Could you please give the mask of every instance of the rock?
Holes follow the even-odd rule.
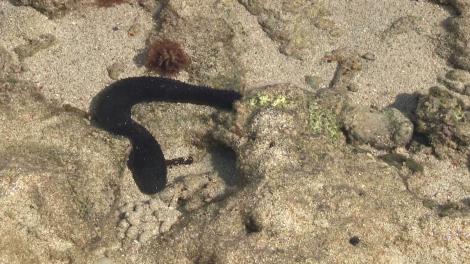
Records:
[[[72,254],[75,260],[87,258],[82,249],[102,235],[109,220],[109,216],[119,184],[123,163],[122,154],[127,146],[125,142],[111,137],[96,128],[91,127],[88,121],[78,114],[65,111],[55,103],[47,102],[32,84],[18,80],[8,82],[0,81],[0,135],[0,207],[6,209],[0,211],[2,222],[0,229],[0,256],[0,263],[7,258],[10,251],[17,255],[34,258],[36,262],[46,263],[56,262],[65,254]],[[5,244],[1,241],[14,241],[19,242]]]
[[[449,71],[448,71],[444,77],[440,76],[438,77],[438,81],[449,89],[455,92],[465,95],[469,95],[469,90],[466,88],[470,86],[470,74],[468,71],[459,69],[454,69]]]
[[[415,32],[419,33],[421,26],[421,24],[425,21],[420,17],[411,15],[407,15],[399,18],[394,21],[387,30],[384,31],[382,37],[384,39],[392,38],[398,35],[399,35],[411,32]]]
[[[367,53],[364,53],[361,57],[367,60],[373,61],[376,60],[376,56],[375,54],[370,52],[365,52]]]
[[[14,72],[20,68],[20,66],[16,64],[11,55],[4,47],[0,45],[0,80],[6,78]]]
[[[50,17],[56,17],[61,16],[65,14],[69,11],[76,6],[77,0],[12,0],[11,2],[16,5],[30,6],[40,12]]]
[[[313,135],[309,126],[308,102],[314,98],[303,90],[291,85],[268,85],[252,92],[249,96],[273,98],[285,96],[287,104],[281,107],[269,103],[252,105],[249,97],[237,104],[237,116],[225,132],[219,131],[219,139],[232,146],[237,154],[240,169],[246,185],[223,202],[207,206],[204,211],[188,215],[184,225],[179,225],[163,239],[147,244],[141,249],[142,255],[141,262],[171,263],[189,263],[196,258],[199,262],[236,263],[291,263],[293,259],[301,263],[317,262],[321,263],[340,262],[345,259],[355,263],[379,258],[381,262],[399,262],[411,258],[417,261],[433,261],[437,254],[447,260],[450,254],[435,253],[432,249],[440,245],[467,261],[464,240],[441,240],[442,236],[449,233],[449,225],[464,229],[465,222],[463,216],[467,207],[454,206],[452,210],[459,211],[443,221],[436,212],[422,205],[422,198],[410,193],[397,169],[365,153],[354,153],[349,146],[330,141],[323,135]],[[425,250],[424,254],[416,255],[416,250]],[[416,173],[422,173],[417,166]],[[390,115],[396,117],[392,109]],[[153,254],[158,249],[166,249]],[[385,251],[383,245],[389,245]],[[319,102],[319,109],[324,106]]]
[[[125,64],[120,62],[117,62],[107,67],[108,75],[111,79],[116,80],[118,80],[120,75],[125,69],[126,68]]]
[[[347,87],[348,91],[355,92],[359,91],[359,85],[355,83],[351,83],[347,85]]]
[[[453,95],[442,87],[435,86],[429,89],[428,94],[422,95],[419,99],[416,111],[416,128],[417,132],[425,134],[429,138],[434,149],[440,157],[445,156],[445,148],[458,149],[465,148],[470,142],[470,126],[467,118],[468,112],[462,100]]]
[[[308,75],[305,76],[305,81],[308,86],[313,90],[318,90],[320,88],[321,84],[323,81],[320,77],[316,76]]]
[[[314,2],[303,0],[294,0],[296,1],[287,0],[279,1],[274,3],[256,0],[255,1],[241,0],[240,3],[252,14],[256,16],[260,25],[270,38],[280,43],[279,52],[297,59],[301,59],[308,54],[311,47],[316,45],[314,36],[324,34],[334,37],[338,37],[338,32],[337,27],[334,21],[328,18],[329,12],[321,2]],[[298,21],[306,21],[301,23]]]
[[[456,69],[454,70],[449,70],[451,71],[447,72],[446,77],[447,78],[451,80],[460,82],[466,84],[466,83],[470,83],[470,72],[464,70]]]
[[[390,149],[406,145],[411,139],[413,131],[413,125],[411,121],[402,114],[399,110],[392,108],[388,108],[382,111],[373,110],[367,107],[358,107],[346,112],[343,116],[342,122],[348,136],[353,142],[361,144],[369,144],[379,149]]]
[[[32,56],[36,53],[44,49],[46,49],[55,44],[56,40],[55,36],[51,34],[44,34],[42,35],[41,35],[37,38],[28,40],[28,42],[29,43],[18,46],[14,49],[15,52],[18,56],[20,60],[21,61],[28,57]]]
[[[121,217],[118,226],[119,237],[123,237],[122,242],[131,242],[136,239],[140,242],[144,243],[164,233],[169,231],[172,226],[177,223],[180,217],[181,213],[175,209],[166,206],[159,198],[136,202],[132,205],[128,204],[124,205],[120,208],[120,213]],[[162,228],[163,225],[166,228]]]

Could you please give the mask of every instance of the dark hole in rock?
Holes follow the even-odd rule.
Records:
[[[410,142],[406,147],[406,148],[408,151],[416,153],[423,149],[423,148],[430,147],[432,147],[430,138],[426,135],[422,133],[417,133],[419,132],[414,131],[412,136],[412,140]]]
[[[211,161],[212,165],[227,186],[236,186],[240,185],[241,181],[240,173],[237,168],[237,160],[236,153],[230,148],[221,144],[216,144],[218,145],[213,146],[208,150],[211,156]]]
[[[187,203],[188,201],[187,199],[183,198],[182,199],[181,197],[177,199],[177,202],[178,208],[184,207]]]
[[[354,246],[357,246],[360,242],[360,238],[357,236],[353,236],[349,239],[349,243]]]
[[[247,234],[256,233],[260,232],[262,229],[262,227],[260,225],[252,215],[249,215],[245,220],[245,229]]]
[[[119,217],[119,220],[122,220],[126,218],[126,214],[127,213],[123,212],[121,213],[120,213],[118,217]]]
[[[269,148],[271,148],[275,146],[275,142],[271,141],[269,144]]]

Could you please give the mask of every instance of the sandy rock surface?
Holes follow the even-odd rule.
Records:
[[[470,117],[470,6],[467,0],[397,1],[284,0],[280,1],[183,1],[128,1],[104,7],[93,0],[0,1],[0,259],[2,263],[470,263],[470,175],[469,171]],[[126,165],[130,145],[127,139],[110,135],[90,124],[88,108],[93,96],[116,79],[153,73],[144,68],[148,45],[159,39],[178,41],[192,62],[173,79],[241,92],[243,97],[232,112],[221,112],[210,107],[156,102],[136,105],[132,117],[147,128],[159,141],[167,159],[191,157],[192,164],[170,167],[168,188],[156,195],[148,196],[139,192]]]

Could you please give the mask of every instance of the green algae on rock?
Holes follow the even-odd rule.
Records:
[[[281,107],[287,104],[288,103],[286,97],[282,96],[282,95],[274,97],[272,97],[269,95],[267,95],[258,94],[248,100],[251,106],[262,107],[277,107],[277,106]]]
[[[342,132],[339,124],[338,117],[334,112],[327,108],[322,107],[313,101],[309,104],[309,113],[310,115],[309,122],[311,129],[314,134],[324,134],[330,139],[334,141],[338,140],[342,134]]]

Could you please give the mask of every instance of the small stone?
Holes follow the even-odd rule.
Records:
[[[360,242],[360,238],[357,236],[353,236],[349,239],[349,243],[354,246],[358,245]]]
[[[380,111],[365,107],[357,107],[344,115],[343,120],[343,124],[349,136],[352,141],[364,144],[369,144],[374,147],[380,149],[390,149],[406,145],[411,139],[413,131],[413,125],[410,120],[403,115],[399,110],[392,108],[388,108],[382,111]]]
[[[468,96],[470,96],[470,84],[466,84],[464,90],[464,94]]]
[[[130,214],[127,218],[127,219],[131,225],[139,225],[141,222],[141,218],[140,220],[141,215],[135,214]]]
[[[136,239],[139,233],[139,231],[137,227],[135,226],[131,226],[126,232],[126,237],[130,239]]]
[[[163,5],[160,1],[148,0],[138,0],[138,4],[144,8],[144,10],[145,10],[149,12],[153,12]]]
[[[120,209],[119,209],[121,213],[127,213],[133,210],[133,205],[129,203],[124,204]]]
[[[114,261],[106,257],[103,257],[99,259],[96,262],[96,264],[114,264]]]
[[[161,234],[162,233],[169,231],[172,226],[176,223],[181,215],[182,214],[178,211],[176,210],[166,211],[165,215],[161,215],[159,219],[163,220],[159,230]]]
[[[141,217],[141,221],[145,223],[154,222],[155,218],[152,214],[146,214]]]
[[[56,38],[54,35],[50,34],[45,34],[41,35],[37,38],[28,40],[27,44],[20,45],[14,48],[15,53],[17,54],[20,61],[24,60],[25,58],[33,56],[33,55],[42,50],[48,48],[56,43]]]
[[[141,33],[142,29],[142,25],[138,23],[133,24],[130,28],[129,27],[128,34],[129,36],[133,37]]]
[[[318,76],[306,75],[305,77],[305,81],[309,87],[310,87],[314,90],[318,90],[322,81],[323,80],[319,77]]]
[[[107,67],[108,76],[112,79],[114,80],[118,80],[121,73],[124,72],[125,68],[125,66],[123,63],[117,62]]]
[[[351,83],[347,85],[347,87],[348,91],[355,92],[357,92],[359,90],[359,86],[358,85],[354,83]]]
[[[151,199],[149,202],[150,209],[153,211],[158,210],[158,209],[166,207],[164,203],[159,199]]]
[[[370,52],[368,52],[364,54],[363,53],[362,58],[363,58],[367,60],[372,61],[376,60],[376,55]]]
[[[343,35],[343,31],[339,28],[336,28],[336,27],[334,28],[329,31],[329,35],[333,37],[341,37],[339,36]]]
[[[128,228],[129,228],[130,225],[128,221],[123,219],[124,220],[122,220],[118,223],[118,227],[125,230]]]
[[[330,19],[322,17],[319,17],[314,23],[315,27],[319,28],[317,29],[327,30],[332,29],[335,25],[334,21]]]
[[[152,231],[150,232],[155,233],[156,230],[158,234],[159,224],[158,222],[148,222],[150,223],[145,223],[140,226],[141,230],[144,231]]]
[[[145,231],[141,233],[138,238],[139,242],[145,243],[145,242],[149,241],[149,239],[153,237],[152,233],[149,231]]]

